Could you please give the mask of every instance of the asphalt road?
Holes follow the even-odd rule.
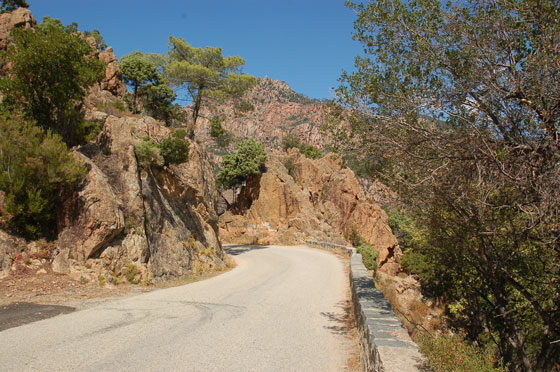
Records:
[[[0,332],[0,371],[255,371],[344,371],[348,352],[348,342],[344,335],[343,306],[347,291],[347,282],[342,262],[335,256],[324,251],[302,247],[233,247],[229,249],[239,265],[226,273],[205,281],[105,302],[98,306],[9,329]]]

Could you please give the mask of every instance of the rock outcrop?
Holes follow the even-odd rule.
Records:
[[[387,223],[387,215],[378,205],[366,199],[359,184],[352,171],[340,165],[335,156],[331,155],[318,160],[307,159],[296,151],[292,151],[287,155],[276,151],[266,165],[267,171],[259,177],[250,180],[242,189],[234,206],[220,218],[220,232],[225,243],[257,243],[261,244],[280,243],[291,244],[302,243],[306,240],[327,241],[335,243],[345,243],[343,236],[348,236],[354,231],[373,246],[379,254],[378,260],[380,270],[395,276],[399,270],[400,248]],[[292,166],[291,176],[284,165],[289,162]]]
[[[34,27],[37,23],[30,10],[21,7],[11,12],[7,12],[0,15],[0,50],[6,50],[11,42],[11,38],[10,33],[13,27],[21,27],[26,29]]]
[[[127,92],[125,84],[122,81],[122,71],[120,70],[118,60],[115,55],[112,47],[109,47],[103,51],[99,53],[98,58],[107,64],[104,78],[100,85],[101,90],[107,91],[111,93],[115,96],[123,96]]]
[[[224,253],[218,238],[218,220],[215,208],[216,191],[212,167],[204,150],[193,141],[188,163],[166,167],[153,166],[148,168],[140,167],[135,156],[134,145],[147,135],[159,142],[171,134],[171,130],[150,117],[116,117],[108,115],[104,120],[103,128],[95,143],[84,146],[78,150],[89,170],[86,180],[76,195],[69,195],[62,205],[59,238],[60,257],[54,258],[59,271],[79,271],[80,276],[95,276],[102,275],[106,278],[119,278],[126,277],[133,282],[183,276],[193,271],[193,265],[204,265],[209,268],[223,266]],[[89,116],[99,116],[94,112]]]
[[[12,236],[1,230],[0,231],[0,278],[7,276],[10,272],[11,267],[14,260],[19,252],[20,248],[25,246],[25,242],[21,239]]]

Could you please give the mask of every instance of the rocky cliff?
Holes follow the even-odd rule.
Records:
[[[59,213],[59,228],[58,247],[61,253],[55,259],[55,270],[68,273],[73,265],[77,268],[88,266],[87,270],[82,269],[80,275],[103,275],[110,278],[124,276],[132,270],[137,272],[133,281],[178,277],[191,273],[195,264],[208,267],[223,267],[224,253],[218,238],[218,219],[215,210],[216,193],[212,167],[206,153],[196,142],[192,142],[188,163],[166,167],[152,166],[145,169],[139,165],[134,152],[134,145],[142,138],[148,136],[158,143],[171,134],[171,130],[150,117],[116,117],[97,112],[90,115],[102,119],[103,128],[96,141],[78,149],[76,155],[88,167],[89,172],[80,189],[74,194],[66,197]]]
[[[274,152],[266,165],[266,172],[260,176],[252,179],[243,187],[234,206],[220,217],[220,235],[225,243],[303,243],[307,240],[317,240],[345,244],[345,237],[355,231],[374,247],[379,254],[379,269],[395,276],[399,269],[398,260],[401,254],[398,244],[387,224],[387,217],[384,211],[376,204],[367,200],[363,193],[359,184],[352,171],[342,166],[333,154],[317,160],[312,160],[303,156],[295,149],[288,153]]]

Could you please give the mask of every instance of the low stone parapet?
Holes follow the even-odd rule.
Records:
[[[349,275],[356,322],[360,333],[360,353],[362,365],[367,372],[412,372],[421,371],[424,359],[418,350],[417,346],[411,339],[401,322],[395,315],[390,304],[385,298],[382,292],[376,288],[373,279],[363,264],[361,255],[356,253],[352,247],[323,242],[306,241],[308,245],[333,250],[343,250],[350,256],[350,266]]]

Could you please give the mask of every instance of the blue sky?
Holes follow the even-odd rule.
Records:
[[[211,46],[222,47],[226,56],[238,55],[246,59],[245,72],[261,77],[267,76],[287,82],[295,91],[314,98],[331,98],[331,88],[338,86],[337,80],[342,70],[352,70],[354,57],[362,52],[360,45],[351,38],[355,14],[344,6],[344,0],[200,0],[196,1],[162,0],[28,0],[31,10],[39,22],[45,16],[57,17],[65,24],[77,22],[80,30],[98,29],[104,37],[107,44],[113,47],[116,55],[120,57],[135,50],[144,52],[167,53],[168,36],[182,37],[188,42],[197,47]]]

